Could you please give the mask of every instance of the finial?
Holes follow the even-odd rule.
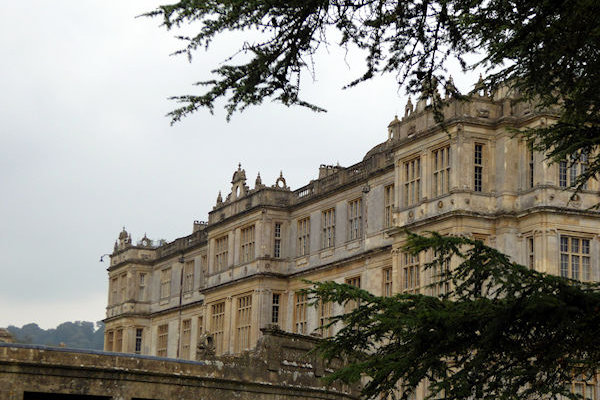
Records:
[[[221,191],[219,191],[218,194],[217,200],[217,204],[221,204],[223,202],[222,197]]]
[[[262,180],[260,174],[260,173],[259,171],[255,182],[255,188],[258,187],[262,186]]]
[[[238,170],[241,170],[241,162],[239,162],[238,165]]]

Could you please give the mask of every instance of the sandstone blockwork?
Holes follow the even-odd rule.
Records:
[[[309,352],[314,343],[309,338],[273,330],[265,332],[256,350],[239,356],[217,357],[201,361],[187,361],[153,357],[14,344],[0,344],[0,400],[173,400],[220,400],[224,399],[255,400],[281,400],[320,399],[343,400],[357,399],[358,388],[339,385],[326,387],[320,379],[327,369],[315,355]]]

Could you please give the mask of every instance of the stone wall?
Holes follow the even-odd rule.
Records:
[[[325,387],[320,378],[326,372],[322,362],[309,352],[315,342],[309,338],[268,329],[255,352],[245,353],[238,357],[216,357],[201,361],[187,361],[153,357],[14,344],[0,344],[0,400],[72,398],[58,395],[101,396],[117,400],[147,399],[160,400],[195,400],[228,399],[279,400],[320,399],[343,400],[357,399],[357,388],[338,385]]]

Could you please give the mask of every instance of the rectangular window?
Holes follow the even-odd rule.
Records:
[[[219,355],[223,353],[224,348],[224,326],[225,306],[225,302],[215,304],[211,306],[211,314],[212,318],[211,323],[211,331],[212,331],[215,349],[216,354]]]
[[[228,235],[215,239],[215,272],[221,271],[225,270],[228,264]]]
[[[595,400],[596,386],[596,376],[589,376],[577,375],[572,383],[571,391],[576,394],[580,395],[583,400]]]
[[[310,218],[306,217],[298,220],[297,226],[298,230],[298,256],[304,256],[310,254]]]
[[[346,284],[359,288],[361,287],[361,277],[359,276],[354,276],[356,277],[347,278],[345,281]],[[350,301],[346,303],[345,312],[349,312],[356,308],[360,304],[355,301]]]
[[[388,297],[392,296],[393,290],[393,280],[392,269],[391,267],[387,267],[382,269],[382,293],[383,297]]]
[[[241,241],[240,247],[241,263],[248,262],[254,260],[255,256],[255,226],[253,225],[246,228],[241,229]]]
[[[322,230],[322,247],[323,249],[335,246],[335,209],[331,208],[322,212],[322,224],[321,222]]]
[[[273,294],[272,297],[272,321],[270,321],[274,324],[279,324],[280,306],[281,295],[279,294]]]
[[[564,160],[559,163],[559,186],[563,188],[571,187],[575,187],[577,184],[577,180],[578,176],[582,174],[587,170],[588,158],[586,154],[582,154],[574,157],[569,161]],[[582,186],[582,189],[587,189],[587,183]]]
[[[361,198],[348,202],[349,214],[349,240],[353,240],[358,239],[362,236],[362,199]]]
[[[440,296],[449,293],[450,289],[450,283],[447,279],[449,271],[449,261],[447,261],[442,264],[444,265],[439,265],[439,263],[433,264],[431,268],[429,268],[430,280],[430,290],[431,296]],[[437,253],[434,253],[434,257],[437,258]],[[418,275],[418,269],[417,272]]]
[[[157,355],[159,357],[167,357],[168,341],[168,324],[163,324],[158,326]]]
[[[393,218],[394,196],[394,184],[385,186],[384,191],[384,227],[387,228],[391,227],[393,222]]]
[[[295,295],[294,320],[294,332],[300,334],[307,335],[307,309],[308,301],[306,293],[301,293],[297,292]]]
[[[589,239],[566,236],[560,236],[560,275],[563,277],[577,280],[588,281],[592,281],[592,276],[590,256],[590,241]]]
[[[404,206],[406,207],[414,205],[420,201],[421,197],[421,162],[420,158],[415,158],[409,161],[403,163],[404,190]]]
[[[170,297],[171,283],[171,268],[167,268],[161,271],[160,292],[160,299],[166,299]]]
[[[281,223],[275,223],[274,226],[274,248],[273,255],[274,253],[274,258],[280,258],[281,256]]]
[[[127,300],[126,296],[127,292],[127,274],[121,274],[120,279],[120,300],[121,302],[125,302]]]
[[[401,288],[403,292],[408,293],[419,293],[420,281],[420,268],[419,255],[414,255],[407,253],[402,253],[403,264],[402,269],[402,275],[401,273],[402,283]]]
[[[141,301],[145,301],[146,299],[146,282],[147,274],[145,273],[139,273],[138,280],[138,300]]]
[[[123,329],[117,329],[116,332],[115,344],[115,348],[114,351],[117,352],[122,352],[123,350]]]
[[[115,305],[119,303],[118,294],[118,277],[116,277],[111,279],[111,304]]]
[[[141,354],[142,350],[143,330],[143,328],[136,328],[135,343],[135,354]]]
[[[535,253],[534,242],[534,238],[535,237],[531,236],[526,238],[527,244],[527,259],[528,267],[533,270],[535,269]]]
[[[184,283],[183,290],[185,292],[192,292],[194,288],[194,267],[195,269],[194,261],[187,261],[184,267],[184,280],[183,285]]]
[[[444,195],[449,193],[450,183],[450,146],[447,146],[437,149],[432,152],[433,166],[433,180],[432,184],[433,194],[434,197]]]
[[[483,144],[475,144],[474,149],[474,192],[482,192],[483,188]]]
[[[114,332],[112,331],[108,331],[106,332],[107,340],[106,351],[112,352],[114,349]]]
[[[527,151],[528,173],[527,181],[529,189],[534,187],[534,155],[533,144],[534,143],[531,142],[527,143]]]
[[[329,321],[332,315],[332,302],[327,302],[325,303],[321,301],[319,303],[319,331],[323,337],[331,337],[332,335],[333,327],[331,326],[326,327],[326,325],[331,321]]]
[[[182,321],[181,328],[181,341],[180,354],[180,358],[185,359],[190,359],[191,332],[191,319],[186,319]]]
[[[248,295],[237,298],[236,332],[236,352],[238,353],[250,349],[250,335],[251,323],[252,301],[252,295]]]

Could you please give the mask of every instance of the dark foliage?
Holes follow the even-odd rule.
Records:
[[[364,389],[366,398],[378,398],[381,394],[391,393],[398,383],[403,384],[402,398],[406,399],[420,382],[431,382],[429,389],[431,398],[438,396],[448,399],[503,399],[552,398],[560,394],[576,399],[566,385],[577,375],[592,376],[600,364],[600,294],[598,285],[586,284],[536,272],[510,261],[507,256],[477,241],[455,237],[443,237],[436,234],[425,237],[410,234],[407,249],[412,252],[435,251],[438,256],[426,269],[445,265],[451,258],[460,259],[460,265],[450,274],[443,274],[440,279],[451,283],[452,290],[440,298],[416,294],[401,294],[391,297],[378,297],[355,287],[331,282],[317,283],[309,292],[320,300],[342,303],[358,301],[359,305],[353,312],[332,318],[331,323],[344,326],[337,335],[322,342],[319,350],[327,360],[342,357],[350,362],[347,366],[334,372],[326,379],[353,382],[365,375],[370,378]]]

